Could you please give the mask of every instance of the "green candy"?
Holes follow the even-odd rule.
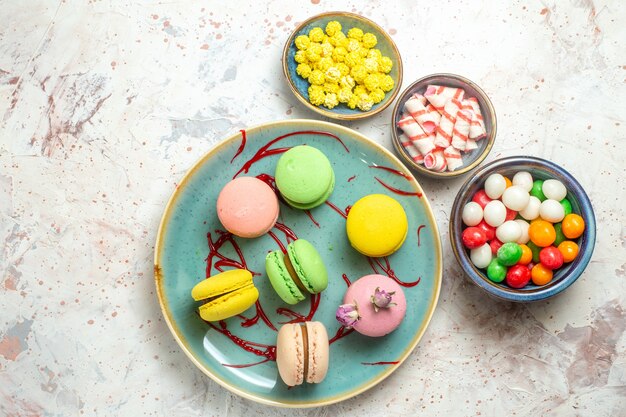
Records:
[[[558,247],[559,244],[567,239],[563,233],[562,230],[562,223],[558,223],[554,225],[555,233],[556,231],[556,237],[553,246]]]
[[[505,266],[510,266],[514,265],[519,261],[521,257],[523,252],[519,244],[513,242],[504,243],[497,251],[497,258],[500,263]]]
[[[570,201],[566,198],[564,198],[564,199],[560,201],[560,203],[564,209],[565,214],[567,217],[567,215],[572,213],[572,206]]]
[[[500,263],[496,257],[490,263],[487,268],[487,275],[490,280],[497,283],[501,282],[505,279],[508,269],[508,268]]]
[[[528,246],[532,253],[532,262],[536,264],[540,262],[540,257],[539,257],[541,249],[543,249],[536,245],[531,241],[530,241],[525,244]]]
[[[542,190],[544,180],[534,180],[532,188],[530,192],[530,195],[534,196],[540,200],[542,203],[545,199],[546,201],[546,196],[544,194]]]

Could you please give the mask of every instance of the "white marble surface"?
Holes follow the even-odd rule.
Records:
[[[230,415],[427,415],[626,416],[626,220],[625,216],[626,102],[626,4],[620,0],[468,1],[270,1],[266,2],[170,1],[1,1],[0,8],[0,416],[115,415],[223,416]],[[348,401],[319,409],[295,411],[261,406],[231,394],[198,371],[180,350],[160,315],[153,279],[153,247],[164,204],[186,169],[224,136],[246,127],[281,118],[317,118],[294,99],[282,76],[279,53],[291,29],[306,17],[328,10],[356,11],[374,19],[391,33],[404,57],[405,84],[432,72],[456,72],[478,82],[492,98],[499,120],[498,138],[488,161],[507,155],[527,154],[545,157],[565,166],[586,187],[595,207],[599,233],[594,257],[583,276],[562,297],[532,305],[513,305],[490,300],[464,279],[452,255],[446,230],[449,207],[462,180],[444,182],[421,180],[434,209],[443,239],[445,272],[441,297],[431,325],[417,349],[399,370],[377,387]],[[390,148],[390,108],[371,120],[347,124]]]

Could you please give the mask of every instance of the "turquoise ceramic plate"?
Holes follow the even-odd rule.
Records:
[[[166,207],[158,234],[155,257],[155,276],[159,300],[166,320],[174,336],[186,354],[203,372],[228,389],[244,397],[267,404],[294,407],[318,406],[344,400],[373,386],[390,374],[407,358],[422,336],[435,308],[441,283],[441,247],[437,226],[428,202],[419,185],[407,169],[388,151],[356,132],[341,126],[313,120],[292,120],[262,125],[229,137],[201,158],[183,178]],[[299,144],[308,144],[322,150],[331,161],[336,175],[336,186],[328,204],[317,207],[308,214],[281,204],[278,226],[265,236],[251,240],[236,238],[224,233],[215,211],[215,201],[222,187],[236,175],[258,176],[270,181],[280,152]],[[367,338],[356,333],[342,334],[334,315],[347,287],[347,283],[374,271],[395,277],[406,284],[405,293],[409,306],[405,320],[397,330],[383,338]],[[373,193],[389,194],[403,205],[409,219],[409,235],[401,249],[388,258],[369,260],[352,249],[345,234],[345,209],[361,197]],[[279,378],[273,356],[277,328],[284,322],[307,318],[325,323],[331,338],[329,372],[323,383],[288,388]],[[329,272],[329,286],[318,298],[312,297],[293,307],[282,303],[272,289],[263,269],[266,253],[286,244],[292,233],[313,242],[325,261]],[[209,273],[242,265],[255,273],[255,283],[260,292],[259,303],[239,317],[211,325],[201,320],[197,314],[197,306],[190,296],[192,287]]]
[[[312,110],[327,117],[342,120],[355,120],[377,114],[391,104],[399,92],[402,84],[402,61],[398,50],[393,40],[382,28],[372,21],[362,16],[346,12],[327,12],[310,18],[299,25],[286,42],[283,53],[283,71],[291,89],[300,102]],[[348,30],[354,27],[360,28],[366,33],[372,33],[377,37],[378,43],[375,47],[385,56],[389,57],[393,63],[393,67],[389,75],[393,78],[395,85],[393,89],[386,93],[384,100],[376,104],[368,111],[362,111],[358,109],[351,109],[344,104],[340,104],[332,109],[312,105],[309,101],[308,89],[309,85],[308,81],[300,77],[296,72],[297,63],[294,58],[296,52],[295,39],[298,35],[308,34],[310,30],[316,27],[325,28],[329,21],[338,21],[342,26],[342,30],[346,35]]]

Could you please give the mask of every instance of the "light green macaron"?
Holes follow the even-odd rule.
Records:
[[[287,303],[292,305],[304,300],[306,293],[317,294],[327,288],[328,278],[326,268],[318,252],[311,243],[303,239],[298,239],[287,246],[287,256],[279,250],[272,252],[267,255],[265,264],[268,277],[274,289],[281,299]]]
[[[300,145],[292,148],[281,156],[277,164],[275,175],[277,187],[285,201],[293,207],[300,209],[311,209],[324,203],[332,193],[335,183],[335,176],[330,162],[326,156],[316,148],[306,145]]]

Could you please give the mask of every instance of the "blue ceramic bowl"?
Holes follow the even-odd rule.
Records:
[[[549,161],[539,158],[528,156],[515,156],[501,159],[486,165],[477,171],[461,188],[453,204],[449,225],[450,239],[455,256],[466,274],[471,280],[489,294],[500,299],[517,302],[526,302],[544,300],[554,296],[563,291],[576,281],[583,272],[591,259],[595,244],[596,228],[595,217],[590,200],[582,187],[571,174],[561,167]],[[499,173],[510,178],[518,171],[527,171],[531,173],[534,179],[556,179],[562,182],[568,190],[567,197],[571,203],[573,212],[581,215],[585,221],[586,225],[583,235],[576,240],[579,246],[579,253],[575,260],[563,266],[555,271],[552,281],[544,286],[537,286],[531,283],[521,289],[510,288],[505,283],[495,283],[489,280],[484,271],[475,267],[470,260],[469,253],[462,243],[461,237],[463,228],[462,211],[465,204],[471,201],[473,195],[482,188],[487,177],[494,173]]]
[[[356,120],[371,116],[380,112],[390,105],[398,94],[402,83],[402,63],[400,54],[393,40],[380,26],[368,19],[356,14],[345,12],[328,12],[309,18],[297,27],[286,42],[283,52],[283,70],[289,85],[298,100],[313,111],[330,118],[341,120]],[[308,34],[310,30],[316,27],[325,28],[329,21],[338,21],[342,26],[342,30],[345,34],[350,29],[356,27],[375,35],[378,41],[375,47],[381,51],[382,55],[390,58],[393,63],[393,68],[389,74],[395,82],[394,88],[385,94],[385,99],[372,107],[370,111],[362,111],[357,108],[351,109],[344,104],[340,104],[332,109],[312,105],[309,101],[308,89],[309,85],[308,81],[300,77],[296,72],[297,63],[294,58],[296,51],[295,40],[298,35]]]
[[[392,142],[397,153],[407,166],[421,174],[431,177],[442,179],[454,178],[469,172],[474,169],[484,160],[491,150],[495,141],[497,130],[497,120],[494,106],[488,96],[476,83],[460,75],[445,73],[439,73],[426,76],[417,80],[404,90],[394,107],[391,126]],[[435,172],[427,169],[421,164],[417,164],[402,145],[400,138],[402,130],[396,126],[404,111],[404,105],[414,93],[424,94],[427,86],[431,84],[464,89],[467,97],[473,97],[477,98],[484,120],[486,137],[476,142],[478,147],[470,152],[462,154],[463,165],[454,171]]]

